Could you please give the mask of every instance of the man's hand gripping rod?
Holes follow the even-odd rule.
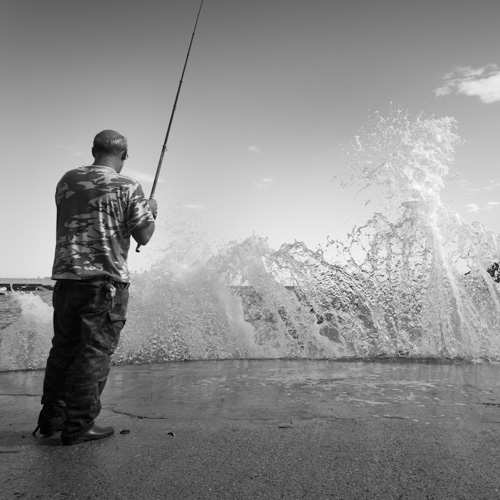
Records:
[[[196,29],[204,0],[201,1],[194,28],[191,38],[183,69],[177,91],[173,106],[164,142],[162,148],[150,196],[151,200],[154,196],[155,192],[161,169],[163,161],[164,155],[167,149],[167,144],[173,120],[177,106],[177,103],[182,85],[184,76],[192,45]],[[140,252],[141,245],[139,243],[136,248],[136,252]]]

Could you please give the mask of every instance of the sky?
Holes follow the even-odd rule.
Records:
[[[400,106],[412,113],[455,117],[463,144],[458,148],[452,172],[460,177],[450,192],[450,206],[469,223],[476,220],[492,231],[500,232],[500,178],[498,157],[500,105],[500,2],[496,0],[411,0],[204,0],[176,111],[156,195],[159,206],[159,226],[170,217],[196,222],[214,243],[242,240],[254,234],[267,238],[272,248],[298,240],[313,248],[324,244],[327,236],[342,240],[364,215],[361,203],[335,180],[345,166],[341,151],[366,125],[373,112],[388,113],[392,106]],[[1,277],[50,277],[55,241],[54,187],[66,170],[92,163],[91,146],[95,133],[111,128],[127,136],[130,156],[123,173],[137,179],[149,195],[200,2],[196,0],[2,0],[0,7],[0,124],[2,211]],[[141,253],[130,252],[131,269],[140,269],[163,248],[165,235],[161,230]]]

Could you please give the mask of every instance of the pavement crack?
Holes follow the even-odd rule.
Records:
[[[108,409],[114,413],[122,415],[125,415],[134,418],[142,419],[159,420],[169,420],[169,417],[156,417],[145,415],[141,415],[133,413],[116,410],[114,408],[108,407],[106,408]]]
[[[23,394],[25,393],[18,394],[20,393],[14,394],[4,393],[0,393],[0,397],[41,397],[41,395],[39,394]]]

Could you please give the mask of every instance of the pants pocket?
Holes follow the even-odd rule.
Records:
[[[118,283],[115,285],[116,291],[114,298],[109,295],[109,285],[107,284],[99,291],[98,296],[101,303],[98,307],[98,312],[86,315],[82,318],[85,331],[85,341],[91,345],[105,352],[110,355],[114,353],[119,341],[121,331],[125,325],[128,300],[128,286],[125,284]]]
[[[111,300],[109,311],[109,316],[111,321],[119,321],[123,322],[123,326],[125,324],[128,304],[129,295],[128,284],[116,283],[115,286],[115,296]]]

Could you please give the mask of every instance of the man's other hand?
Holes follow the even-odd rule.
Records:
[[[148,201],[149,208],[151,211],[153,215],[154,219],[156,219],[157,215],[157,210],[158,210],[157,206],[157,202],[155,199],[151,198],[150,198],[146,201]]]

